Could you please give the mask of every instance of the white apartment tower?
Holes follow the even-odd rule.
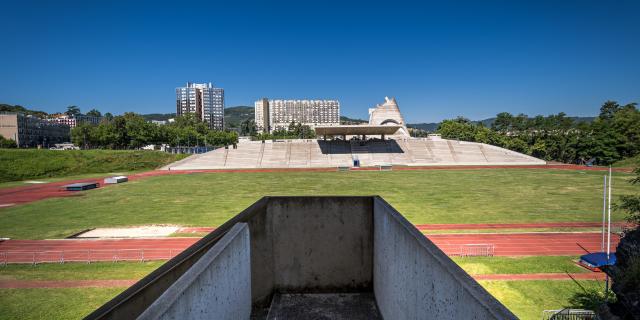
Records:
[[[264,98],[255,102],[255,122],[258,132],[263,132],[268,133],[275,130],[287,129],[292,122],[304,124],[314,128],[318,125],[340,125],[340,105],[338,100],[271,100]]]
[[[177,116],[189,113],[193,113],[200,119],[208,124],[211,129],[220,130],[224,130],[224,89],[213,87],[211,83],[198,84],[189,82],[186,87],[180,87],[176,88],[176,112]]]

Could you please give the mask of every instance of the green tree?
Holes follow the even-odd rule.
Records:
[[[95,109],[92,109],[88,112],[86,114],[87,116],[100,117],[102,116],[101,112],[94,108]]]
[[[81,114],[79,107],[75,106],[76,105],[72,105],[67,107],[67,111],[64,113],[67,115],[71,117],[71,116],[75,116]]]

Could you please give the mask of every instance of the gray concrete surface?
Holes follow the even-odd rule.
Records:
[[[374,296],[380,313],[384,319],[511,319],[516,317],[481,287],[394,209],[379,197],[264,197],[109,302],[89,315],[86,319],[134,319],[143,313],[146,318],[199,318],[197,311],[216,312],[214,318],[219,319],[219,309],[240,318],[248,318],[247,311],[252,310],[253,319],[266,319],[274,296],[290,294],[369,294]],[[217,270],[211,256],[221,246],[243,257],[218,259],[235,262]],[[235,278],[240,261],[250,260],[251,269],[241,270],[245,279]],[[216,304],[216,298],[234,300],[235,309],[229,304]],[[310,300],[320,306],[334,300]],[[240,223],[246,223],[241,232],[234,236]],[[248,233],[248,238],[238,235]],[[183,298],[186,303],[176,303]]]
[[[319,294],[275,294],[271,307],[266,319],[271,320],[294,319],[335,320],[381,320],[382,318],[377,309],[374,298],[373,293],[340,293],[332,294],[323,293]]]
[[[377,197],[374,201],[374,232],[373,284],[375,296],[380,313],[386,319],[517,319],[514,315],[483,288],[386,202]]]
[[[251,298],[250,275],[251,270],[249,249],[250,245],[249,229],[246,223],[238,223],[212,247],[186,272],[176,281],[137,318],[143,320],[168,319],[248,319],[251,313]]]

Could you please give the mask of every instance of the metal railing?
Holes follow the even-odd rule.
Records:
[[[493,256],[495,248],[493,244],[464,244],[460,246],[458,256],[464,257],[477,256]]]
[[[51,251],[0,251],[0,266],[5,266],[8,264],[27,264],[54,263],[77,262],[87,262],[85,263],[98,262],[139,261],[141,262],[153,260],[167,260],[172,258],[184,249],[98,249],[96,250],[73,250]]]
[[[576,309],[562,309],[558,310],[544,310],[542,313],[542,319],[545,320],[595,320],[600,318],[595,314],[595,312],[590,310]]]

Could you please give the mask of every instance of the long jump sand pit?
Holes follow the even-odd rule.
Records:
[[[75,236],[75,238],[142,238],[165,237],[174,233],[181,228],[177,226],[139,226],[137,227],[109,228],[97,228],[82,233]]]

